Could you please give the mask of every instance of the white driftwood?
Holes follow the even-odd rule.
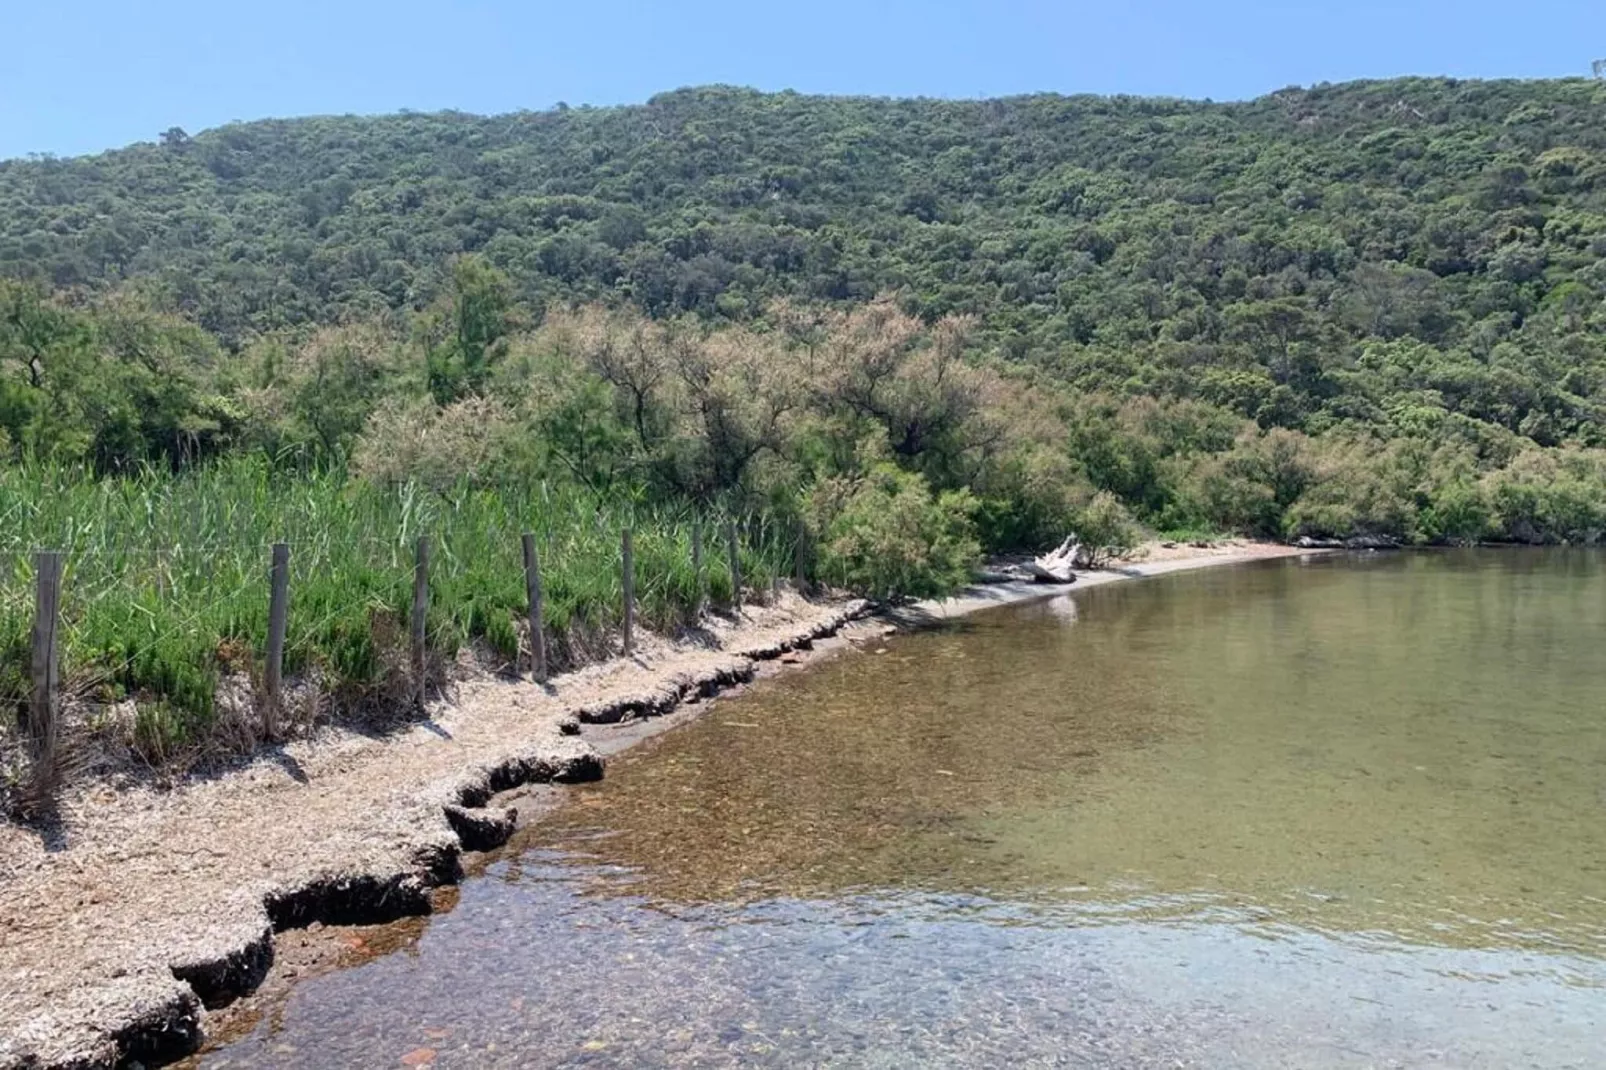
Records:
[[[1072,569],[1089,567],[1090,555],[1086,548],[1076,541],[1074,535],[1066,538],[1058,548],[1027,563],[1025,567],[1037,583],[1071,584],[1076,580]]]

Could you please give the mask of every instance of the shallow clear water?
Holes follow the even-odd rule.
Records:
[[[404,1055],[438,1065],[1251,1066],[1596,1066],[1606,1059],[1606,556],[1584,552],[1476,552],[1276,561],[1086,590],[1069,599],[991,613],[763,683],[610,765],[608,778],[532,828],[405,952],[307,983],[253,1035],[208,1057],[207,1065],[393,1065]]]

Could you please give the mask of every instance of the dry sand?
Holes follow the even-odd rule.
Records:
[[[1212,566],[1324,553],[1329,551],[1300,549],[1279,544],[1233,539],[1204,545],[1149,543],[1140,547],[1130,560],[1115,562],[1110,567],[1091,571],[1077,571],[1075,584],[1065,586],[1019,581],[972,586],[950,599],[921,602],[887,614],[904,628],[963,616],[986,608],[1048,598],[1122,580],[1149,577]]]
[[[208,1011],[256,988],[272,965],[275,932],[317,924],[373,923],[430,911],[431,890],[458,879],[461,852],[497,847],[513,830],[512,812],[485,806],[496,794],[525,784],[593,779],[603,774],[602,754],[575,732],[575,722],[606,723],[669,712],[691,695],[706,696],[752,677],[757,665],[835,633],[862,611],[862,602],[811,603],[788,595],[773,606],[749,608],[740,623],[716,620],[701,640],[672,643],[647,636],[636,654],[558,678],[549,687],[493,679],[464,684],[452,700],[431,707],[432,719],[386,737],[336,730],[284,746],[226,774],[183,782],[176,789],[116,791],[91,784],[63,799],[61,827],[49,833],[0,823],[0,1068],[113,1066],[131,1059],[162,1062],[194,1050]],[[1132,577],[1301,553],[1284,547],[1237,543],[1210,548],[1154,549],[1141,563],[1080,575],[1072,588],[1013,583],[972,588],[957,598],[909,607],[892,618],[905,627]]]

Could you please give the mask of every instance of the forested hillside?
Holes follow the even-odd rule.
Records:
[[[964,319],[967,359],[1050,398],[1056,441],[1085,491],[1108,490],[1150,524],[1332,533],[1379,529],[1410,537],[1597,538],[1606,415],[1606,83],[1404,80],[1288,90],[1246,104],[1044,96],[985,101],[826,98],[712,87],[667,93],[642,106],[479,117],[453,114],[251,122],[87,158],[0,163],[0,273],[33,284],[12,289],[1,422],[13,453],[79,454],[106,470],[140,457],[182,457],[293,440],[323,456],[348,457],[381,390],[364,385],[338,419],[312,414],[313,431],[262,400],[285,390],[297,362],[267,352],[304,353],[318,326],[363,324],[397,351],[392,384],[425,376],[459,256],[496,273],[510,316],[496,333],[528,334],[554,311],[587,302],[631,305],[647,316],[764,334],[801,308],[859,306],[882,294],[927,326]],[[111,433],[50,392],[25,339],[28,301],[84,321],[101,384],[125,377],[150,396]],[[952,457],[934,465],[906,443],[895,459],[940,485],[971,485]],[[1497,499],[1515,485],[1572,495],[1517,520]],[[161,320],[172,329],[162,354],[130,342],[129,323]],[[1465,491],[1468,517],[1425,519],[1450,485]],[[632,388],[591,361],[628,426]],[[441,405],[490,389],[484,379],[431,391]],[[51,408],[86,425],[71,436],[40,431]],[[638,421],[633,449],[652,454],[661,447]],[[699,488],[733,481],[746,471],[699,476]]]
[[[710,88],[669,93],[640,107],[490,117],[450,114],[252,122],[82,159],[0,162],[0,703],[26,705],[33,600],[27,552],[41,546],[67,551],[63,679],[96,709],[139,713],[88,719],[154,761],[252,743],[213,714],[222,679],[262,673],[267,642],[263,551],[280,538],[296,543],[288,664],[335,697],[314,710],[389,708],[428,683],[409,668],[413,539],[433,539],[438,563],[424,627],[431,656],[449,663],[467,642],[512,665],[531,649],[519,536],[534,532],[549,591],[542,618],[558,668],[607,654],[622,611],[621,530],[635,530],[643,622],[668,631],[738,593],[690,565],[695,524],[738,524],[738,571],[759,587],[796,572],[884,600],[952,592],[985,549],[1040,548],[1072,532],[1099,549],[1128,547],[1142,533],[1394,538],[1410,543],[1602,542],[1606,516],[1606,83],[1474,83],[1419,80],[1290,90],[1247,104],[1055,97],[969,102],[833,99]],[[0,795],[14,774],[0,717]]]

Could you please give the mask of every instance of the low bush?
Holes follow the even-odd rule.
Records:
[[[967,491],[933,494],[923,477],[881,462],[859,478],[837,477],[817,485],[809,503],[821,537],[820,574],[833,584],[880,601],[947,596],[968,582],[981,553],[970,518],[976,503]]]

